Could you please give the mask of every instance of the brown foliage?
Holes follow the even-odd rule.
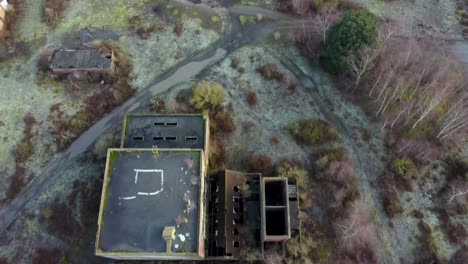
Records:
[[[247,96],[246,100],[250,107],[251,106],[255,106],[257,103],[257,95],[255,91],[249,91],[248,93],[247,91]]]
[[[247,164],[248,166],[250,171],[258,173],[260,173],[264,176],[268,176],[272,174],[272,168],[273,170],[271,159],[268,157],[264,155],[253,155],[247,158]]]
[[[230,63],[231,68],[236,69],[240,63],[240,60],[236,57],[232,57],[231,60],[231,65]]]
[[[31,113],[27,113],[23,120],[25,126],[23,130],[23,137],[21,141],[16,145],[15,158],[15,173],[12,175],[10,184],[6,192],[6,198],[0,202],[2,204],[12,199],[16,195],[20,192],[27,183],[26,172],[24,165],[25,162],[29,160],[34,153],[34,147],[32,141],[33,134],[32,132],[33,128],[37,121]]]
[[[466,261],[468,258],[468,247],[467,245],[463,245],[453,256],[450,262],[450,263],[455,264],[461,264],[466,263]]]
[[[62,239],[67,240],[71,240],[80,235],[83,229],[80,224],[74,216],[71,206],[64,202],[62,202],[56,198],[50,207],[50,209],[53,213],[46,219],[45,219],[48,232]]]
[[[279,71],[278,67],[274,64],[266,64],[256,69],[257,72],[261,74],[264,78],[268,80],[272,80],[281,81],[283,74]]]
[[[418,219],[422,219],[424,218],[424,214],[419,210],[415,210],[417,209],[413,210],[413,213],[412,213],[414,217]]]
[[[16,165],[15,172],[11,178],[11,181],[6,193],[6,197],[5,199],[1,201],[1,203],[5,203],[5,202],[10,200],[17,194],[21,191],[26,184],[27,183],[25,178],[26,176],[26,170],[23,166],[19,165]]]
[[[225,168],[225,156],[224,149],[221,138],[216,136],[212,136],[210,137],[209,156],[209,163],[210,171],[212,172],[221,170]]]
[[[24,126],[23,133],[23,137],[21,141],[17,144],[17,146],[15,154],[15,159],[17,163],[22,163],[26,161],[31,157],[34,152],[34,150],[31,139],[33,135],[32,134],[32,130],[34,125],[37,123],[35,118],[31,113],[27,113],[23,120],[25,127]]]
[[[164,27],[160,24],[159,23],[149,26],[143,25],[141,18],[138,16],[134,16],[129,19],[129,30],[130,30],[136,33],[143,39],[147,39],[152,36],[155,32],[159,32],[164,31]]]
[[[182,23],[180,21],[175,27],[174,32],[176,33],[177,37],[180,37],[182,35],[184,28]]]
[[[210,131],[212,134],[223,133],[231,133],[235,131],[236,127],[236,126],[230,112],[225,111],[224,109],[221,109],[216,112],[211,112],[210,115]]]
[[[63,13],[68,6],[69,0],[47,0],[44,8],[43,15],[43,19],[44,21],[48,26],[55,27],[63,17]]]
[[[57,248],[53,248],[55,249],[39,249],[34,253],[32,261],[33,264],[46,264],[57,263],[61,263],[61,258],[63,257],[64,253],[63,251]]]
[[[41,221],[45,222],[48,232],[63,240],[70,242],[75,241],[79,241],[83,236],[85,230],[95,223],[99,209],[100,196],[101,190],[101,181],[100,177],[93,177],[89,182],[76,180],[74,181],[70,192],[64,201],[60,200],[57,197],[47,209],[52,213],[47,216],[43,214]],[[73,212],[78,210],[78,213]],[[74,216],[79,215],[79,218]]]
[[[459,224],[460,223],[455,224],[450,220],[450,216],[445,208],[442,208],[438,210],[442,230],[444,230],[448,237],[450,241],[457,244],[461,243],[466,239],[468,235],[463,225]]]
[[[392,218],[399,214],[403,213],[403,208],[397,195],[393,190],[387,190],[384,195],[383,202],[384,207],[385,211],[390,218]]]

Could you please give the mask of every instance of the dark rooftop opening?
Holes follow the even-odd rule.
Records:
[[[144,137],[142,136],[135,136],[131,138],[133,139],[132,140],[140,141],[144,140]]]
[[[239,230],[236,228],[234,228],[233,231],[233,235],[239,235]]]
[[[225,248],[223,247],[218,247],[217,250],[217,256],[224,256]]]
[[[185,140],[190,141],[194,141],[198,140],[198,137],[196,136],[187,136],[186,135]]]
[[[240,197],[234,196],[233,198],[233,202],[240,202]]]
[[[166,126],[176,126],[179,124],[176,122],[168,122],[167,121]]]
[[[288,233],[286,220],[287,222],[287,216],[285,208],[266,208],[266,234],[272,236],[276,236],[287,235]]]
[[[237,214],[237,212],[238,214],[240,210],[238,209],[240,208],[235,207],[233,209],[233,213]]]
[[[240,192],[240,188],[238,186],[234,186],[233,189],[234,192]]]
[[[269,206],[279,206],[286,205],[285,188],[285,182],[283,181],[269,181],[265,182],[265,195],[266,205]]]
[[[165,137],[161,137],[157,136],[158,137],[153,137],[153,140],[163,140],[164,138]]]
[[[233,241],[233,247],[238,248],[240,246],[240,242],[238,241]]]
[[[154,126],[163,126],[166,124],[163,122],[156,122],[155,121]]]
[[[165,137],[165,140],[173,141],[177,140],[177,137],[175,136],[167,136],[169,137]]]
[[[232,256],[232,253],[227,253],[226,256]]]

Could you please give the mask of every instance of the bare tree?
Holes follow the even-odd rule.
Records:
[[[369,48],[365,48],[358,52],[347,57],[346,61],[349,66],[351,71],[355,77],[354,87],[356,87],[359,83],[364,74],[374,67],[374,62],[377,56],[377,50]]]
[[[323,42],[326,43],[328,31],[333,24],[338,20],[339,16],[337,9],[338,2],[336,0],[332,1],[323,8],[318,14],[314,16],[313,21],[316,25],[322,37]]]
[[[463,184],[463,186],[460,184],[450,184],[451,190],[451,192],[450,197],[448,202],[449,204],[455,199],[458,197],[468,194],[468,186],[467,184]]]
[[[387,18],[381,25],[378,32],[378,36],[379,42],[384,45],[387,41],[396,36],[401,32],[401,30],[398,24],[393,20]]]
[[[468,123],[468,92],[465,92],[456,103],[453,104],[441,118],[439,118],[439,121],[442,125],[438,134],[436,138],[443,139],[456,133],[461,131],[462,132],[466,131]]]

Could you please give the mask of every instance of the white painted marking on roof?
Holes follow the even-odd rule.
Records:
[[[186,240],[184,235],[182,234],[180,234],[178,235],[181,241],[184,242]]]
[[[134,169],[135,175],[135,179],[134,184],[137,184],[138,182],[138,176],[140,172],[160,172],[161,174],[161,189],[157,190],[153,192],[147,193],[149,192],[137,192],[137,195],[146,196],[153,196],[163,192],[164,188],[163,189],[164,183],[164,172],[163,170],[155,169]],[[131,200],[136,198],[136,196],[129,196],[127,197],[119,197],[119,199],[127,200]]]
[[[191,235],[188,233],[186,233],[185,236],[188,237]]]
[[[131,200],[136,198],[136,196],[131,196],[129,197],[121,197],[121,199],[126,200]]]
[[[176,249],[180,248],[179,247],[178,243],[177,245],[176,243],[174,247],[176,248],[174,249]]]

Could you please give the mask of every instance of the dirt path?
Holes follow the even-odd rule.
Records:
[[[363,149],[364,145],[358,144],[354,138],[356,131],[353,131],[358,127],[352,127],[336,114],[330,108],[326,103],[328,98],[336,96],[332,90],[326,89],[324,85],[320,85],[311,75],[303,70],[293,61],[272,51],[271,53],[289,70],[294,73],[297,79],[304,87],[308,88],[315,102],[327,120],[335,127],[342,137],[345,143],[349,148],[350,154],[357,165],[357,173],[361,192],[364,200],[373,214],[372,221],[376,225],[377,239],[375,247],[381,263],[399,263],[400,261],[395,251],[398,246],[395,239],[390,239],[388,218],[385,213],[377,193],[371,185],[371,181],[380,175],[381,170],[376,164],[377,161],[367,149]]]

